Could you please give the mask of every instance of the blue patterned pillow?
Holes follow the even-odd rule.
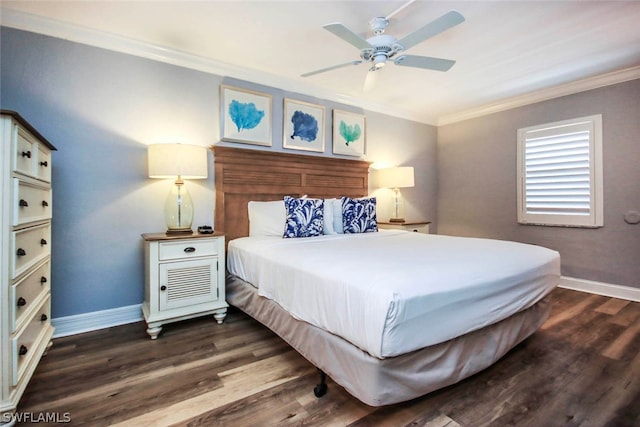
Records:
[[[323,234],[324,217],[323,213],[324,205],[323,199],[297,198],[285,196],[284,200],[286,211],[286,218],[285,229],[283,237],[287,238],[308,237],[319,236]]]
[[[376,197],[369,198],[353,199],[346,197],[342,197],[342,212],[344,233],[347,234],[371,232],[378,232],[376,214]]]

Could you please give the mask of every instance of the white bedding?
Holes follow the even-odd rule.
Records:
[[[272,237],[249,237],[230,241],[227,260],[229,272],[256,286],[260,295],[276,301],[293,316],[340,336],[375,357],[382,358],[395,356],[448,340],[499,321],[536,303],[559,283],[560,262],[559,253],[542,247],[506,241],[433,235],[386,230],[376,233],[331,235],[309,238],[287,239]]]

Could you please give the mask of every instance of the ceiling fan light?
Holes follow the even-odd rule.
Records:
[[[384,67],[385,64],[387,59],[386,55],[375,55],[373,59],[373,64],[376,69],[380,69],[380,68]]]

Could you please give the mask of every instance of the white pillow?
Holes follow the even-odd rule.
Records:
[[[333,201],[337,199],[324,199],[324,209],[323,216],[324,223],[323,234],[327,235],[332,234],[337,234],[334,228],[334,203]]]
[[[258,201],[250,201],[248,204],[249,226],[249,236],[274,236],[283,237],[286,220],[286,212],[284,200],[268,201],[264,202]]]
[[[333,229],[336,234],[344,234],[343,228],[342,207],[342,199],[331,199],[333,206]]]

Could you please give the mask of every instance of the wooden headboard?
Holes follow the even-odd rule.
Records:
[[[213,146],[215,171],[215,206],[214,229],[225,232],[227,241],[249,235],[247,203],[252,200],[257,201],[282,200],[285,195],[296,196],[308,195],[313,198],[328,198],[344,196],[361,197],[368,195],[368,174],[370,163],[365,161],[314,156],[217,146]]]

